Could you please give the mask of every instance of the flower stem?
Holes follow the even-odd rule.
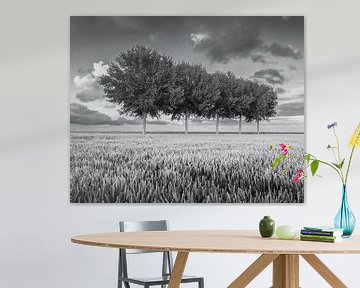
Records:
[[[351,152],[348,165],[347,168],[345,180],[344,185],[348,184],[347,183],[349,173],[350,167],[352,160],[354,152],[356,146],[354,145]]]
[[[338,155],[338,159],[339,163],[337,164],[340,164],[342,160],[341,160],[342,158],[341,157],[340,150],[339,139],[336,133],[335,127],[334,129],[333,127],[333,132],[336,139],[337,145],[336,149],[337,148]]]
[[[338,159],[338,163],[336,164],[341,165],[342,159],[340,151],[339,139],[336,132],[335,128],[333,128],[333,131],[336,139],[337,145]],[[342,166],[340,170],[339,168],[340,175],[341,173],[342,182],[345,183],[347,182],[344,182],[344,177],[342,168]]]
[[[332,153],[334,157],[336,163],[339,164],[340,163],[336,156],[334,149],[335,148],[331,148]]]

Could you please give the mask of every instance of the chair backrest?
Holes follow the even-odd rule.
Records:
[[[127,266],[127,259],[126,255],[129,254],[152,253],[159,253],[159,252],[163,253],[162,268],[162,276],[168,275],[172,273],[173,261],[171,253],[168,251],[164,252],[158,251],[140,250],[132,249],[119,249],[119,268],[118,275],[121,276],[128,277]],[[160,220],[156,221],[119,221],[120,228],[120,232],[126,232],[149,231],[167,231],[169,227],[167,220]],[[125,283],[126,287],[130,287],[129,283]]]
[[[167,231],[169,226],[167,220],[158,220],[154,221],[121,221],[119,222],[120,228],[120,232],[130,232],[151,231]],[[126,254],[130,254],[151,253],[155,253],[160,251],[141,250],[131,249],[130,249],[126,249]]]

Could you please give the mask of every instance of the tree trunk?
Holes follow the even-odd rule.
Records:
[[[218,136],[219,132],[219,116],[217,116],[216,121],[216,133]]]
[[[259,125],[260,121],[258,119],[257,122],[257,133],[259,136],[260,132]]]
[[[187,136],[188,132],[188,115],[189,114],[185,113],[185,133]]]
[[[243,133],[242,132],[242,116],[240,116],[239,119],[239,134]]]
[[[145,135],[146,133],[146,121],[147,115],[145,112],[143,115],[143,129],[142,134]]]

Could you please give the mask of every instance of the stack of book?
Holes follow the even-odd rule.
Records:
[[[303,241],[311,241],[322,242],[335,243],[341,241],[342,241],[343,229],[339,228],[329,227],[304,227],[301,231],[300,235],[300,239]]]

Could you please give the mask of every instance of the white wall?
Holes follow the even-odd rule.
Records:
[[[328,170],[321,171],[323,178],[308,180],[306,203],[301,205],[77,205],[69,204],[69,113],[68,94],[69,72],[69,15],[305,15],[306,22],[307,150],[326,157],[326,147],[331,138],[324,126],[331,121],[339,122],[340,135],[346,143],[359,118],[360,42],[359,34],[360,20],[360,2],[356,0],[283,1],[235,0],[214,1],[200,0],[114,1],[65,0],[61,1],[38,0],[26,1],[4,0],[1,5],[0,18],[0,196],[0,287],[18,288],[59,287],[116,287],[116,250],[78,246],[70,243],[70,236],[77,234],[116,230],[118,219],[153,219],[166,218],[171,221],[173,229],[191,229],[256,228],[259,219],[264,215],[271,214],[278,224],[288,223],[299,227],[305,224],[331,224],[340,202],[340,182]],[[192,254],[186,272],[205,276],[207,288],[225,287],[257,256]],[[360,255],[321,256],[350,287],[360,287],[360,279],[356,273]],[[360,220],[360,185],[358,180],[360,171],[360,151],[357,152],[349,188],[351,205]],[[328,287],[306,264],[302,262],[301,273],[301,287]],[[270,273],[269,268],[250,287],[270,287]]]

